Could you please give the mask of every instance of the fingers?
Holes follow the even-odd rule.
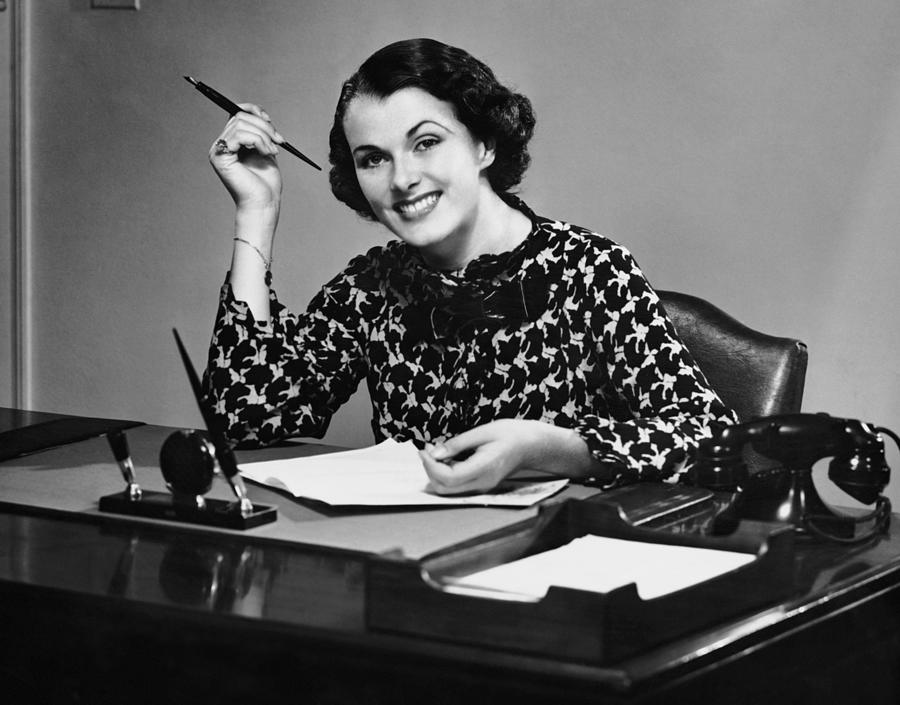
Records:
[[[278,153],[278,144],[285,140],[272,124],[267,113],[254,104],[245,103],[240,105],[243,110],[232,116],[210,150],[210,157],[214,163],[225,164],[232,163],[237,160],[236,155],[241,148],[252,150],[262,155],[273,156]]]
[[[499,448],[488,445],[480,447],[465,460],[454,462],[443,462],[435,458],[433,452],[436,447],[428,445],[420,454],[424,468],[430,480],[431,488],[438,494],[457,494],[471,492],[484,492],[493,488],[504,478],[507,473]]]
[[[489,425],[483,425],[462,433],[442,443],[435,444],[431,448],[431,456],[438,460],[461,460],[463,456],[484,444],[493,440],[495,436],[490,432]]]
[[[213,146],[212,152],[214,156],[225,155],[236,155],[241,148],[252,150],[266,156],[274,156],[278,154],[278,147],[271,139],[263,133],[249,129],[243,129],[236,125],[234,129],[226,130],[216,141]]]
[[[432,458],[426,449],[420,452],[420,457],[429,480],[429,490],[439,495],[447,495],[464,493],[472,490],[469,482],[461,482],[458,476],[454,476],[452,468]]]
[[[237,105],[245,112],[252,114],[262,118],[265,121],[271,122],[269,115],[258,105],[251,103],[242,103]]]

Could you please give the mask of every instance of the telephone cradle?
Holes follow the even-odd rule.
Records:
[[[745,518],[791,524],[798,535],[805,538],[850,544],[863,542],[888,531],[891,515],[891,502],[882,494],[890,479],[882,435],[887,435],[900,447],[900,439],[892,430],[853,419],[834,417],[824,413],[795,413],[764,417],[725,428],[701,444],[689,478],[690,484],[716,491],[734,492],[734,501],[718,520],[724,525]],[[822,501],[813,479],[813,465],[829,456],[828,477],[836,486],[861,503],[874,506],[870,512],[855,514],[836,510]],[[771,460],[770,466],[750,472],[748,458]]]

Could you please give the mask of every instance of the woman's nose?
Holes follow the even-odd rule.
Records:
[[[394,162],[394,168],[392,177],[392,189],[399,191],[408,191],[419,183],[421,177],[419,168],[414,158],[410,156],[397,158]]]

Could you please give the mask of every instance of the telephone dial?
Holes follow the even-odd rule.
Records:
[[[722,516],[724,524],[742,518],[792,523],[798,534],[848,543],[863,541],[880,532],[886,532],[890,521],[891,503],[882,493],[890,480],[890,469],[886,462],[882,434],[889,436],[900,447],[900,438],[888,429],[852,419],[834,417],[824,413],[795,413],[760,418],[749,422],[726,427],[700,444],[695,464],[689,474],[689,483],[710,489],[734,492],[734,500]],[[863,504],[875,506],[871,511],[861,516],[839,513],[824,503],[812,481],[812,468],[815,463],[831,456],[828,476],[838,487]],[[776,466],[751,473],[746,464],[746,453],[748,449],[773,461]],[[864,524],[871,526],[866,532],[857,530]]]

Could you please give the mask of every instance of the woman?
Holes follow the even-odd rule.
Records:
[[[373,54],[343,86],[330,136],[331,186],[336,197],[362,215],[383,225],[397,238],[354,259],[315,296],[304,315],[289,314],[269,287],[272,244],[280,206],[281,180],[275,158],[281,138],[264,111],[249,104],[228,123],[211,150],[210,161],[236,203],[236,231],[230,275],[223,288],[206,378],[208,395],[236,444],[266,444],[287,436],[323,436],[332,415],[365,377],[371,395],[375,439],[414,440],[436,493],[487,491],[515,470],[534,469],[608,485],[635,480],[668,478],[683,469],[699,439],[736,419],[715,394],[678,339],[657,298],[628,252],[607,238],[578,227],[538,216],[511,193],[525,172],[534,119],[528,99],[502,86],[488,67],[461,50],[425,38],[394,43]]]

